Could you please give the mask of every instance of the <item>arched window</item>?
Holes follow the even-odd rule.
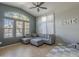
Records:
[[[29,18],[26,16],[22,14],[15,12],[6,12],[4,16],[7,17],[17,19],[27,21],[29,21]]]
[[[26,16],[20,13],[14,12],[6,12],[4,15],[4,38],[15,37],[13,36],[20,37],[24,35],[29,34],[29,18]],[[15,29],[17,30],[14,30]],[[13,33],[14,32],[16,33]]]

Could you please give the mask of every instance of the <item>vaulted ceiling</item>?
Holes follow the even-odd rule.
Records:
[[[79,6],[79,3],[77,2],[46,2],[41,6],[47,7],[47,10],[40,9],[40,13],[39,11],[38,13],[36,8],[34,9],[28,9],[34,5],[30,2],[3,2],[1,3],[13,6],[18,7],[22,9],[35,16],[38,16],[43,15],[47,13],[56,12],[60,12],[68,9],[74,7]]]

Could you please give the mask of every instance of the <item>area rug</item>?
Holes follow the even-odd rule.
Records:
[[[79,50],[72,48],[71,48],[64,46],[56,46],[45,56],[50,57],[79,57]]]

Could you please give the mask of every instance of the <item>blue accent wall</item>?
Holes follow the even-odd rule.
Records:
[[[36,32],[36,17],[33,16],[27,12],[19,8],[11,6],[5,5],[0,3],[0,42],[2,42],[2,44],[0,46],[3,46],[14,43],[19,42],[19,41],[21,38],[20,37],[16,38],[17,37],[4,39],[3,36],[3,25],[4,13],[9,11],[13,12],[17,12],[25,15],[29,17],[30,21],[30,33],[32,33]]]

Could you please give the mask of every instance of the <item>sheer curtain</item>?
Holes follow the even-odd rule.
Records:
[[[53,15],[48,15],[47,17],[47,21],[46,25],[47,23],[47,29],[46,27],[47,30],[47,34],[54,34],[54,19]]]
[[[36,24],[36,30],[38,34],[54,34],[54,18],[53,14],[48,14],[50,15],[46,15],[44,16],[38,17],[36,21],[37,21]]]

